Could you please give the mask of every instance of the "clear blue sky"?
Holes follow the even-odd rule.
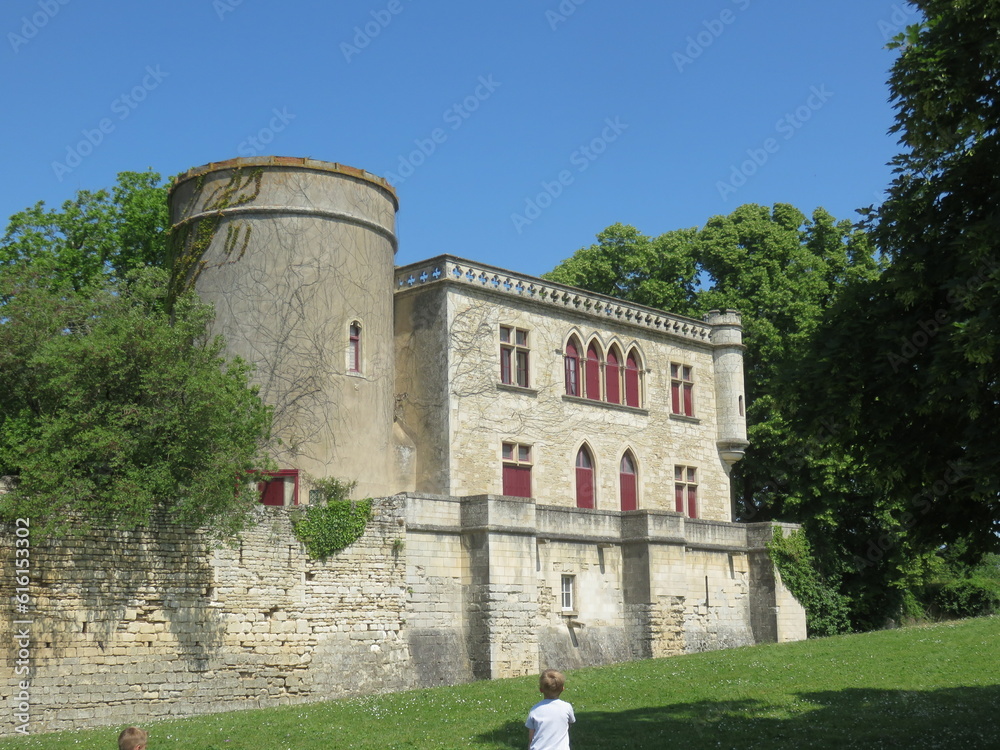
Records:
[[[858,0],[823,3],[796,0],[701,0],[697,2],[637,2],[601,0],[339,0],[332,2],[241,0],[146,1],[8,0],[0,11],[0,88],[5,110],[0,122],[5,177],[0,183],[0,214],[4,218],[39,199],[55,207],[81,189],[108,187],[119,171],[152,168],[166,177],[204,163],[241,156],[275,154],[342,162],[395,180],[400,199],[398,264],[446,252],[536,275],[549,270],[613,222],[629,223],[650,235],[696,225],[745,203],[792,203],[807,213],[821,205],[838,218],[856,218],[855,209],[878,201],[891,176],[886,163],[897,151],[885,81],[895,54],[884,47],[888,34],[917,19],[905,2]]]

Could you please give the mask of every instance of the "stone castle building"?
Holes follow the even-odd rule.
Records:
[[[740,315],[716,310],[700,321],[448,255],[395,267],[397,194],[382,178],[340,164],[270,156],[209,164],[177,177],[170,196],[180,278],[216,309],[215,332],[223,335],[231,352],[254,364],[262,398],[275,408],[278,470],[260,488],[272,520],[245,536],[238,550],[217,550],[174,531],[144,536],[115,562],[62,549],[38,550],[35,564],[49,568],[38,593],[40,643],[33,674],[35,693],[60,695],[46,710],[45,728],[133,719],[138,704],[156,715],[199,712],[495,677],[805,637],[804,610],[785,589],[765,550],[773,524],[733,524],[729,473],[747,448]],[[288,507],[308,503],[312,476],[357,481],[357,496],[376,497],[376,518],[360,541],[327,562],[311,561],[288,531]],[[87,673],[87,658],[110,670],[142,672],[143,690],[106,697]],[[83,570],[113,568],[98,593]]]

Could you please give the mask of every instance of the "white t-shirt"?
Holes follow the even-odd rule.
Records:
[[[575,722],[575,716],[571,704],[560,699],[545,699],[533,706],[529,713],[525,726],[535,734],[528,750],[570,750],[569,737],[569,725]]]

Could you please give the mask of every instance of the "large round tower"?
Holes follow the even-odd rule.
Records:
[[[384,179],[348,166],[300,158],[263,157],[235,159],[194,168],[178,177],[171,190],[171,216],[176,278],[216,308],[214,332],[224,336],[229,351],[254,365],[262,399],[275,408],[274,430],[280,441],[275,458],[282,469],[297,469],[313,476],[357,480],[359,496],[382,496],[394,492],[392,437],[394,398],[394,368],[392,294],[397,196]]]

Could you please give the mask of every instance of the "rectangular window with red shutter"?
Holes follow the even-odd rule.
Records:
[[[512,442],[503,442],[502,447],[502,495],[531,498],[531,483],[532,451],[531,446]]]
[[[258,490],[261,504],[275,506],[298,505],[299,477],[299,471],[294,469],[261,472],[258,484]]]
[[[671,363],[670,367],[671,377],[671,412],[676,415],[692,417],[695,415],[694,406],[694,389],[693,367],[684,364]]]
[[[697,471],[695,467],[675,465],[674,469],[675,477],[675,510],[691,518],[698,518],[698,507],[697,500],[698,496]]]

